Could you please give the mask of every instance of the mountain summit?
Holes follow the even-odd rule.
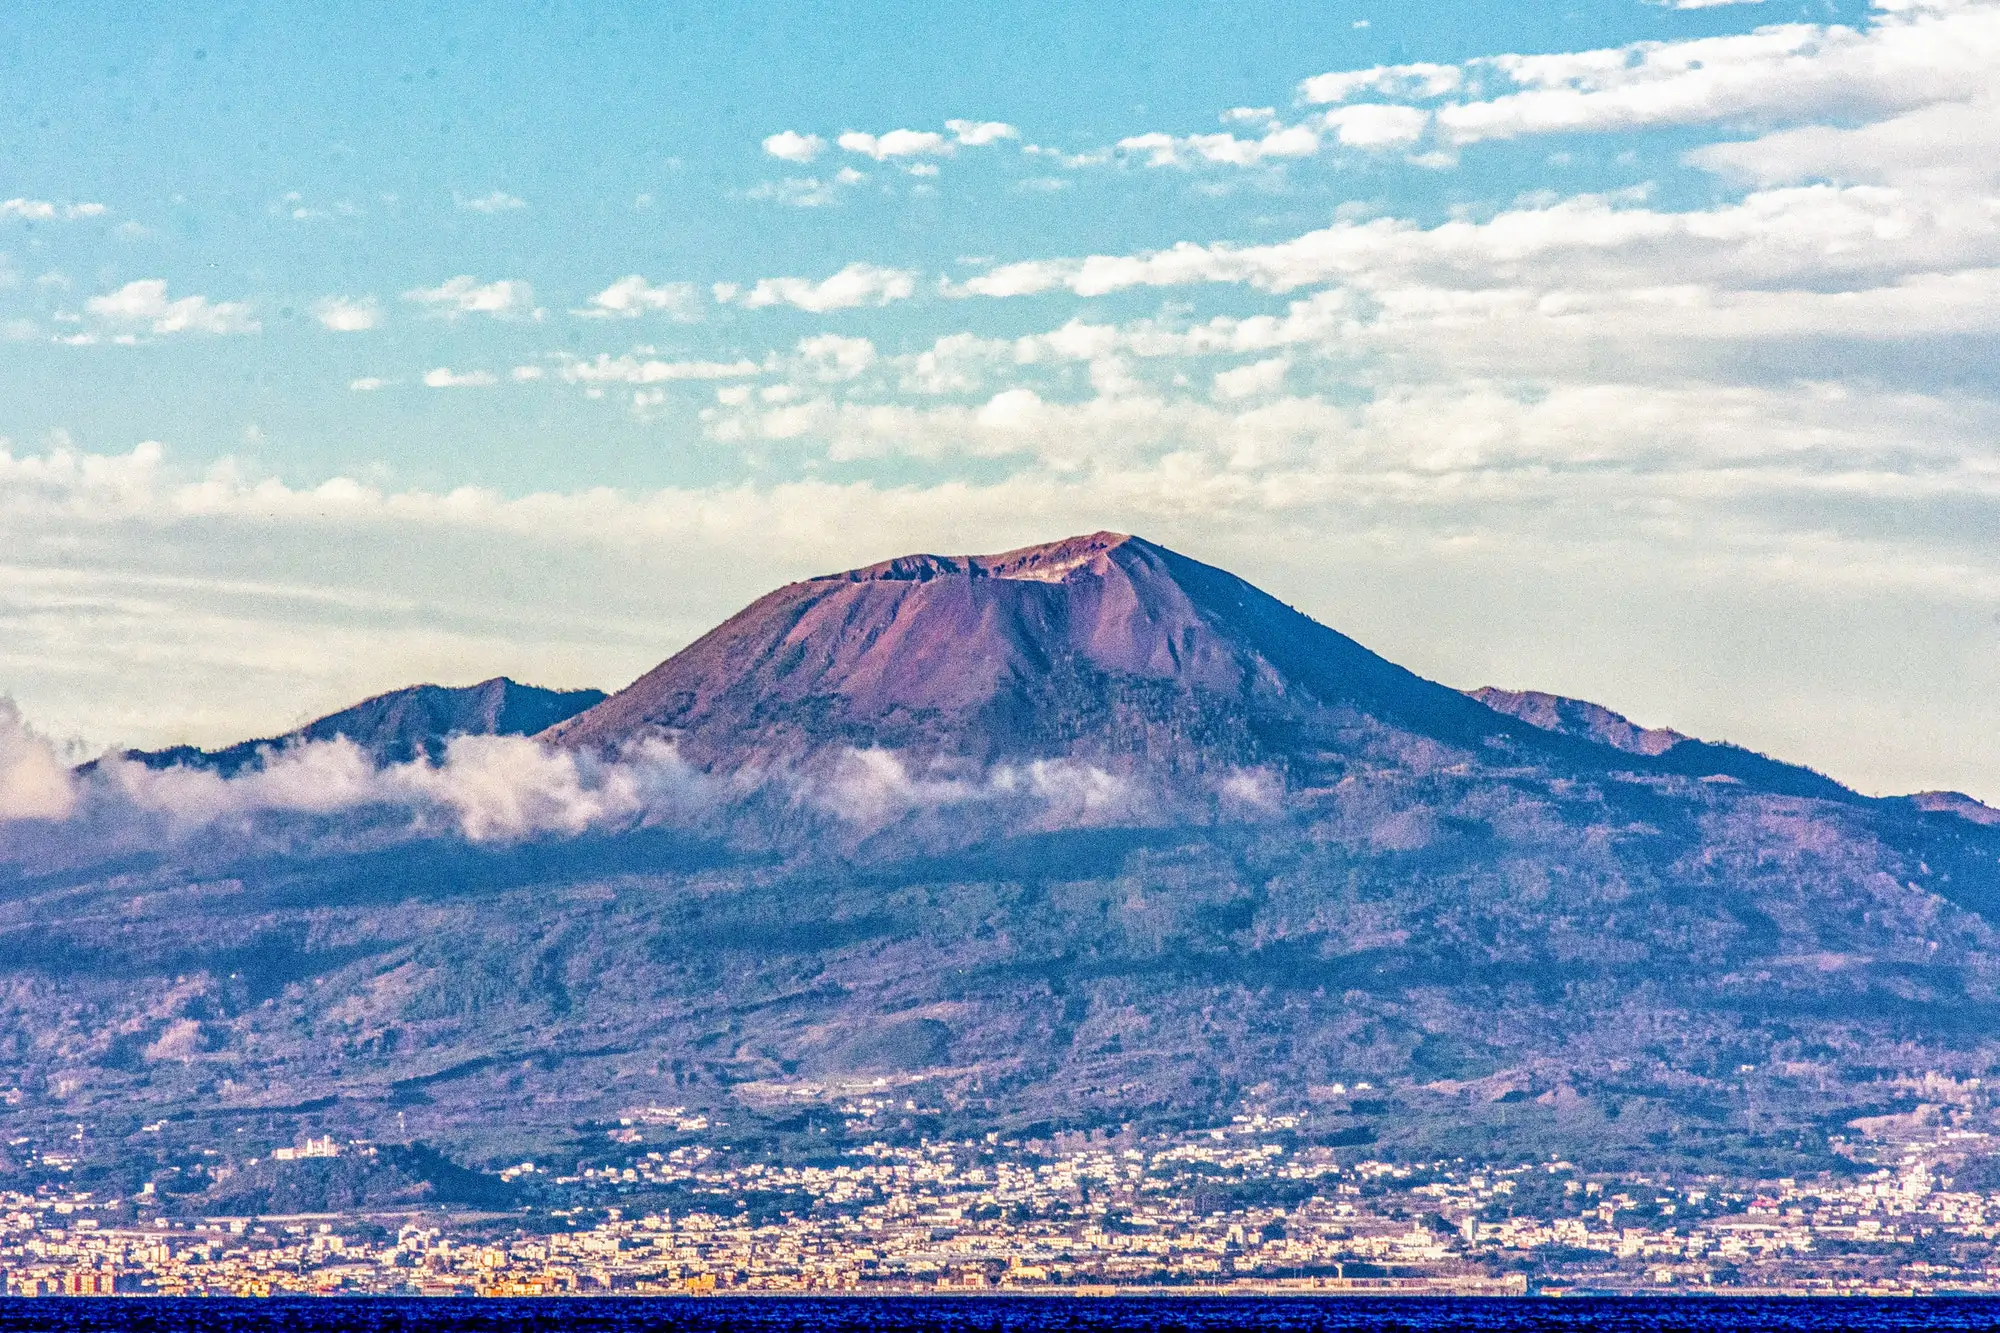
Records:
[[[606,701],[543,734],[559,746],[615,749],[645,735],[673,736],[700,763],[800,754],[829,746],[889,748],[924,759],[1084,756],[1100,762],[1150,761],[1183,770],[1279,761],[1303,780],[1317,780],[1330,757],[1390,742],[1392,730],[1462,745],[1492,740],[1545,747],[1551,737],[1387,661],[1224,571],[1128,534],[1101,532],[988,556],[913,555],[787,585],[759,600]]]

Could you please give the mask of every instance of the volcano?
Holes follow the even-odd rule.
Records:
[[[1810,1154],[1844,1118],[1897,1102],[1899,1079],[1993,1077],[2000,1060],[2000,814],[1952,792],[1881,800],[1795,765],[1533,690],[1459,690],[1418,677],[1229,574],[1134,536],[1099,533],[991,556],[910,556],[780,587],[613,695],[521,696],[544,711],[396,694],[353,716],[391,759],[433,760],[442,736],[541,728],[538,741],[490,742],[480,800],[542,801],[565,775],[598,774],[597,807],[637,811],[661,781],[701,793],[684,821],[645,814],[502,843],[473,843],[424,818],[256,812],[115,855],[8,864],[0,889],[0,960],[14,1041],[0,1046],[0,1080],[20,1091],[23,1123],[227,1113],[290,1135],[296,1123],[523,1153],[635,1106],[678,1104],[754,1127],[778,1089],[880,1079],[911,1089],[912,1133],[1212,1122],[1252,1107],[1327,1115],[1322,1089],[1364,1081],[1387,1091],[1328,1131],[1376,1152],[1565,1151],[1702,1159]],[[1075,817],[1025,775],[1054,772],[1152,795]],[[858,814],[839,778],[856,764],[903,777]],[[417,762],[385,790],[438,790],[455,772]]]
[[[555,745],[615,749],[645,735],[670,737],[707,763],[852,745],[889,749],[920,759],[945,757],[987,761],[1058,756],[1152,763],[1183,770],[1282,760],[1310,780],[1338,756],[1377,743],[1384,727],[1473,745],[1543,734],[1398,667],[1227,573],[1132,536],[1099,533],[991,556],[912,556],[789,585],[769,594],[613,696],[544,734]]]
[[[1455,690],[1415,675],[1232,575],[1132,535],[1102,532],[989,556],[912,555],[788,585],[767,595],[611,697],[542,733],[551,745],[616,753],[646,739],[668,739],[706,767],[731,767],[859,749],[887,750],[922,766],[1062,758],[1186,778],[1263,768],[1295,790],[1323,787],[1355,774],[1481,761],[1753,780],[1761,789],[1842,799],[1854,794],[1822,775],[1738,749],[1637,727],[1606,708],[1544,694]]]

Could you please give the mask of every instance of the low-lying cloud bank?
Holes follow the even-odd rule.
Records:
[[[960,828],[1023,831],[1150,824],[1169,819],[1265,817],[1282,805],[1283,782],[1262,770],[1231,771],[1198,792],[1169,792],[1141,778],[1077,759],[1051,758],[978,767],[911,764],[891,750],[852,749],[794,764],[719,775],[693,766],[666,740],[643,741],[614,756],[558,749],[516,736],[458,736],[447,743],[442,759],[380,764],[346,737],[273,749],[257,765],[228,776],[190,764],[158,768],[113,753],[78,770],[68,767],[52,741],[28,725],[11,701],[0,699],[0,823],[72,830],[106,850],[176,843],[198,833],[271,834],[270,821],[342,819],[372,838],[451,836],[484,845],[668,827],[725,836],[831,818],[849,832],[870,833],[907,821],[953,820]]]

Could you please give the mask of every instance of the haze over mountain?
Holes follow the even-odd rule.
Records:
[[[203,802],[252,782],[269,802],[106,853],[50,855],[64,820],[0,824],[1,1073],[31,1121],[229,1115],[259,1124],[421,1135],[479,1157],[552,1141],[632,1105],[693,1103],[753,1123],[779,1087],[879,1076],[965,1123],[1101,1126],[1139,1118],[1197,1124],[1250,1106],[1316,1106],[1337,1141],[1393,1152],[1528,1141],[1570,1152],[1806,1155],[1907,1073],[1982,1076],[2000,1066],[2000,828],[1969,798],[1867,799],[1808,769],[1631,723],[1606,709],[1552,696],[1452,689],[1417,677],[1228,574],[1140,539],[1103,533],[987,557],[912,556],[779,588],[619,692],[527,739],[463,736],[432,752],[439,716],[518,724],[524,714],[379,703],[382,777],[325,798],[311,740],[260,772],[202,775]],[[583,801],[576,819],[456,826],[395,802],[461,780],[489,809]],[[120,783],[145,767],[112,763],[79,778],[78,821],[112,819]],[[1366,1079],[1390,1092],[1375,1110],[1328,1106],[1319,1089]]]

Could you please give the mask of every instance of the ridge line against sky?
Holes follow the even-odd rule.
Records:
[[[1747,743],[1879,792],[1951,785],[2000,799],[1995,356],[2000,282],[2000,3],[1688,4],[1550,15],[1533,6],[1160,6],[1152,36],[1012,9],[899,36],[896,6],[677,19],[617,9],[571,27],[425,6],[400,23],[182,15],[111,30],[108,11],[5,52],[14,178],[0,180],[1,685],[41,727],[96,743],[233,740],[417,679],[517,678],[614,688],[775,582],[912,549],[990,550],[1103,526],[1138,531],[1244,575],[1398,661],[1453,684],[1531,686],[1596,698],[1647,723]],[[815,51],[834,55],[818,82],[783,83]]]

